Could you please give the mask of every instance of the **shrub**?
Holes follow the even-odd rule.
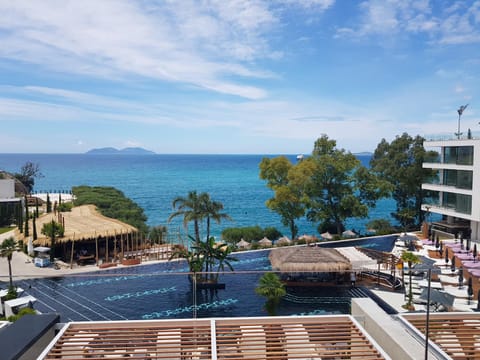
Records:
[[[73,206],[73,204],[69,202],[68,203],[64,202],[58,205],[57,210],[60,212],[70,212],[72,210]]]

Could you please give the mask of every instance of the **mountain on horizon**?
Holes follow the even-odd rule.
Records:
[[[144,149],[140,147],[129,147],[121,149],[120,150],[112,147],[106,147],[102,148],[98,148],[92,149],[86,152],[86,154],[103,155],[147,155],[156,154],[152,151],[151,151]]]

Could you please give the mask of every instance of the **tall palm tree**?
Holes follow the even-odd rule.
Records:
[[[193,221],[194,227],[194,237],[197,244],[200,243],[200,231],[199,224],[206,216],[201,196],[198,195],[196,191],[190,191],[186,197],[179,196],[173,200],[172,205],[173,209],[177,210],[169,216],[168,221],[169,222],[174,218],[179,216],[183,216],[183,224],[186,229],[190,221]]]
[[[206,218],[206,222],[207,240],[210,239],[210,228],[211,220],[214,220],[218,224],[220,224],[221,220],[231,220],[231,218],[228,214],[220,212],[225,208],[221,202],[215,201],[211,199],[209,193],[201,193],[200,196],[202,202],[203,208],[203,212]]]
[[[276,306],[280,300],[286,293],[285,287],[276,273],[267,272],[260,278],[259,283],[255,290],[258,295],[266,297],[266,302],[265,307],[269,315],[275,315],[275,310]]]
[[[413,296],[412,289],[412,266],[413,264],[417,264],[421,262],[420,257],[409,251],[404,251],[401,256],[400,258],[403,262],[407,262],[408,263],[409,273],[409,288],[408,301],[406,305],[409,307],[412,305]]]
[[[9,289],[13,288],[13,281],[11,263],[12,257],[14,252],[19,250],[17,241],[12,237],[8,237],[10,238],[5,239],[0,246],[0,256],[2,257],[6,257],[8,262],[9,276]]]

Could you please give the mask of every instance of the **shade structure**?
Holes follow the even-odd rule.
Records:
[[[258,244],[262,246],[263,247],[267,247],[272,245],[272,241],[266,237],[265,237],[259,241],[258,240]]]
[[[405,242],[414,241],[415,241],[419,240],[417,236],[415,234],[411,233],[403,233],[399,236],[399,240],[401,240]]]
[[[299,240],[302,240],[306,242],[306,243],[315,242],[318,240],[316,236],[312,235],[311,235],[304,234],[299,237]]]
[[[452,307],[455,299],[455,296],[450,294],[446,292],[435,289],[430,289],[430,302],[448,307]],[[428,298],[428,289],[426,288],[425,287],[420,295],[420,299],[425,300],[429,299]]]
[[[357,234],[351,230],[347,230],[343,232],[342,233],[342,237],[348,238],[352,238],[357,236]]]
[[[436,261],[427,257],[423,256],[420,256],[419,258],[421,262],[412,266],[413,270],[417,272],[427,272],[429,269],[432,273],[433,274],[437,274],[441,273],[441,270],[436,266],[435,265]]]
[[[344,257],[337,249],[314,247],[289,247],[287,248],[278,248],[271,251],[269,258],[273,269],[283,272],[331,272],[352,270],[352,266],[349,260]]]
[[[236,243],[236,246],[239,248],[248,248],[250,247],[250,243],[246,241],[245,241],[242,237],[240,241]]]
[[[325,232],[321,234],[321,238],[325,240],[329,240],[333,239],[333,237],[328,231],[326,232]]]
[[[94,205],[82,205],[73,208],[70,212],[63,212],[62,216],[64,220],[65,228],[64,236],[56,239],[56,244],[72,241],[79,241],[95,239],[95,238],[112,236],[114,234],[132,234],[137,232],[136,228],[130,225],[115,219],[109,218],[99,213]],[[38,217],[37,223],[37,229],[41,229],[44,224],[53,220],[58,222],[58,218],[53,213]],[[39,233],[39,238],[33,242],[35,246],[50,246],[50,238],[44,235]]]
[[[289,238],[284,236],[285,237],[282,237],[276,241],[276,244],[279,245],[288,245],[292,243],[292,242]]]

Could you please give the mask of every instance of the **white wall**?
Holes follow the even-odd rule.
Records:
[[[15,181],[12,179],[1,179],[0,182],[0,199],[7,199],[14,198],[15,196]]]

